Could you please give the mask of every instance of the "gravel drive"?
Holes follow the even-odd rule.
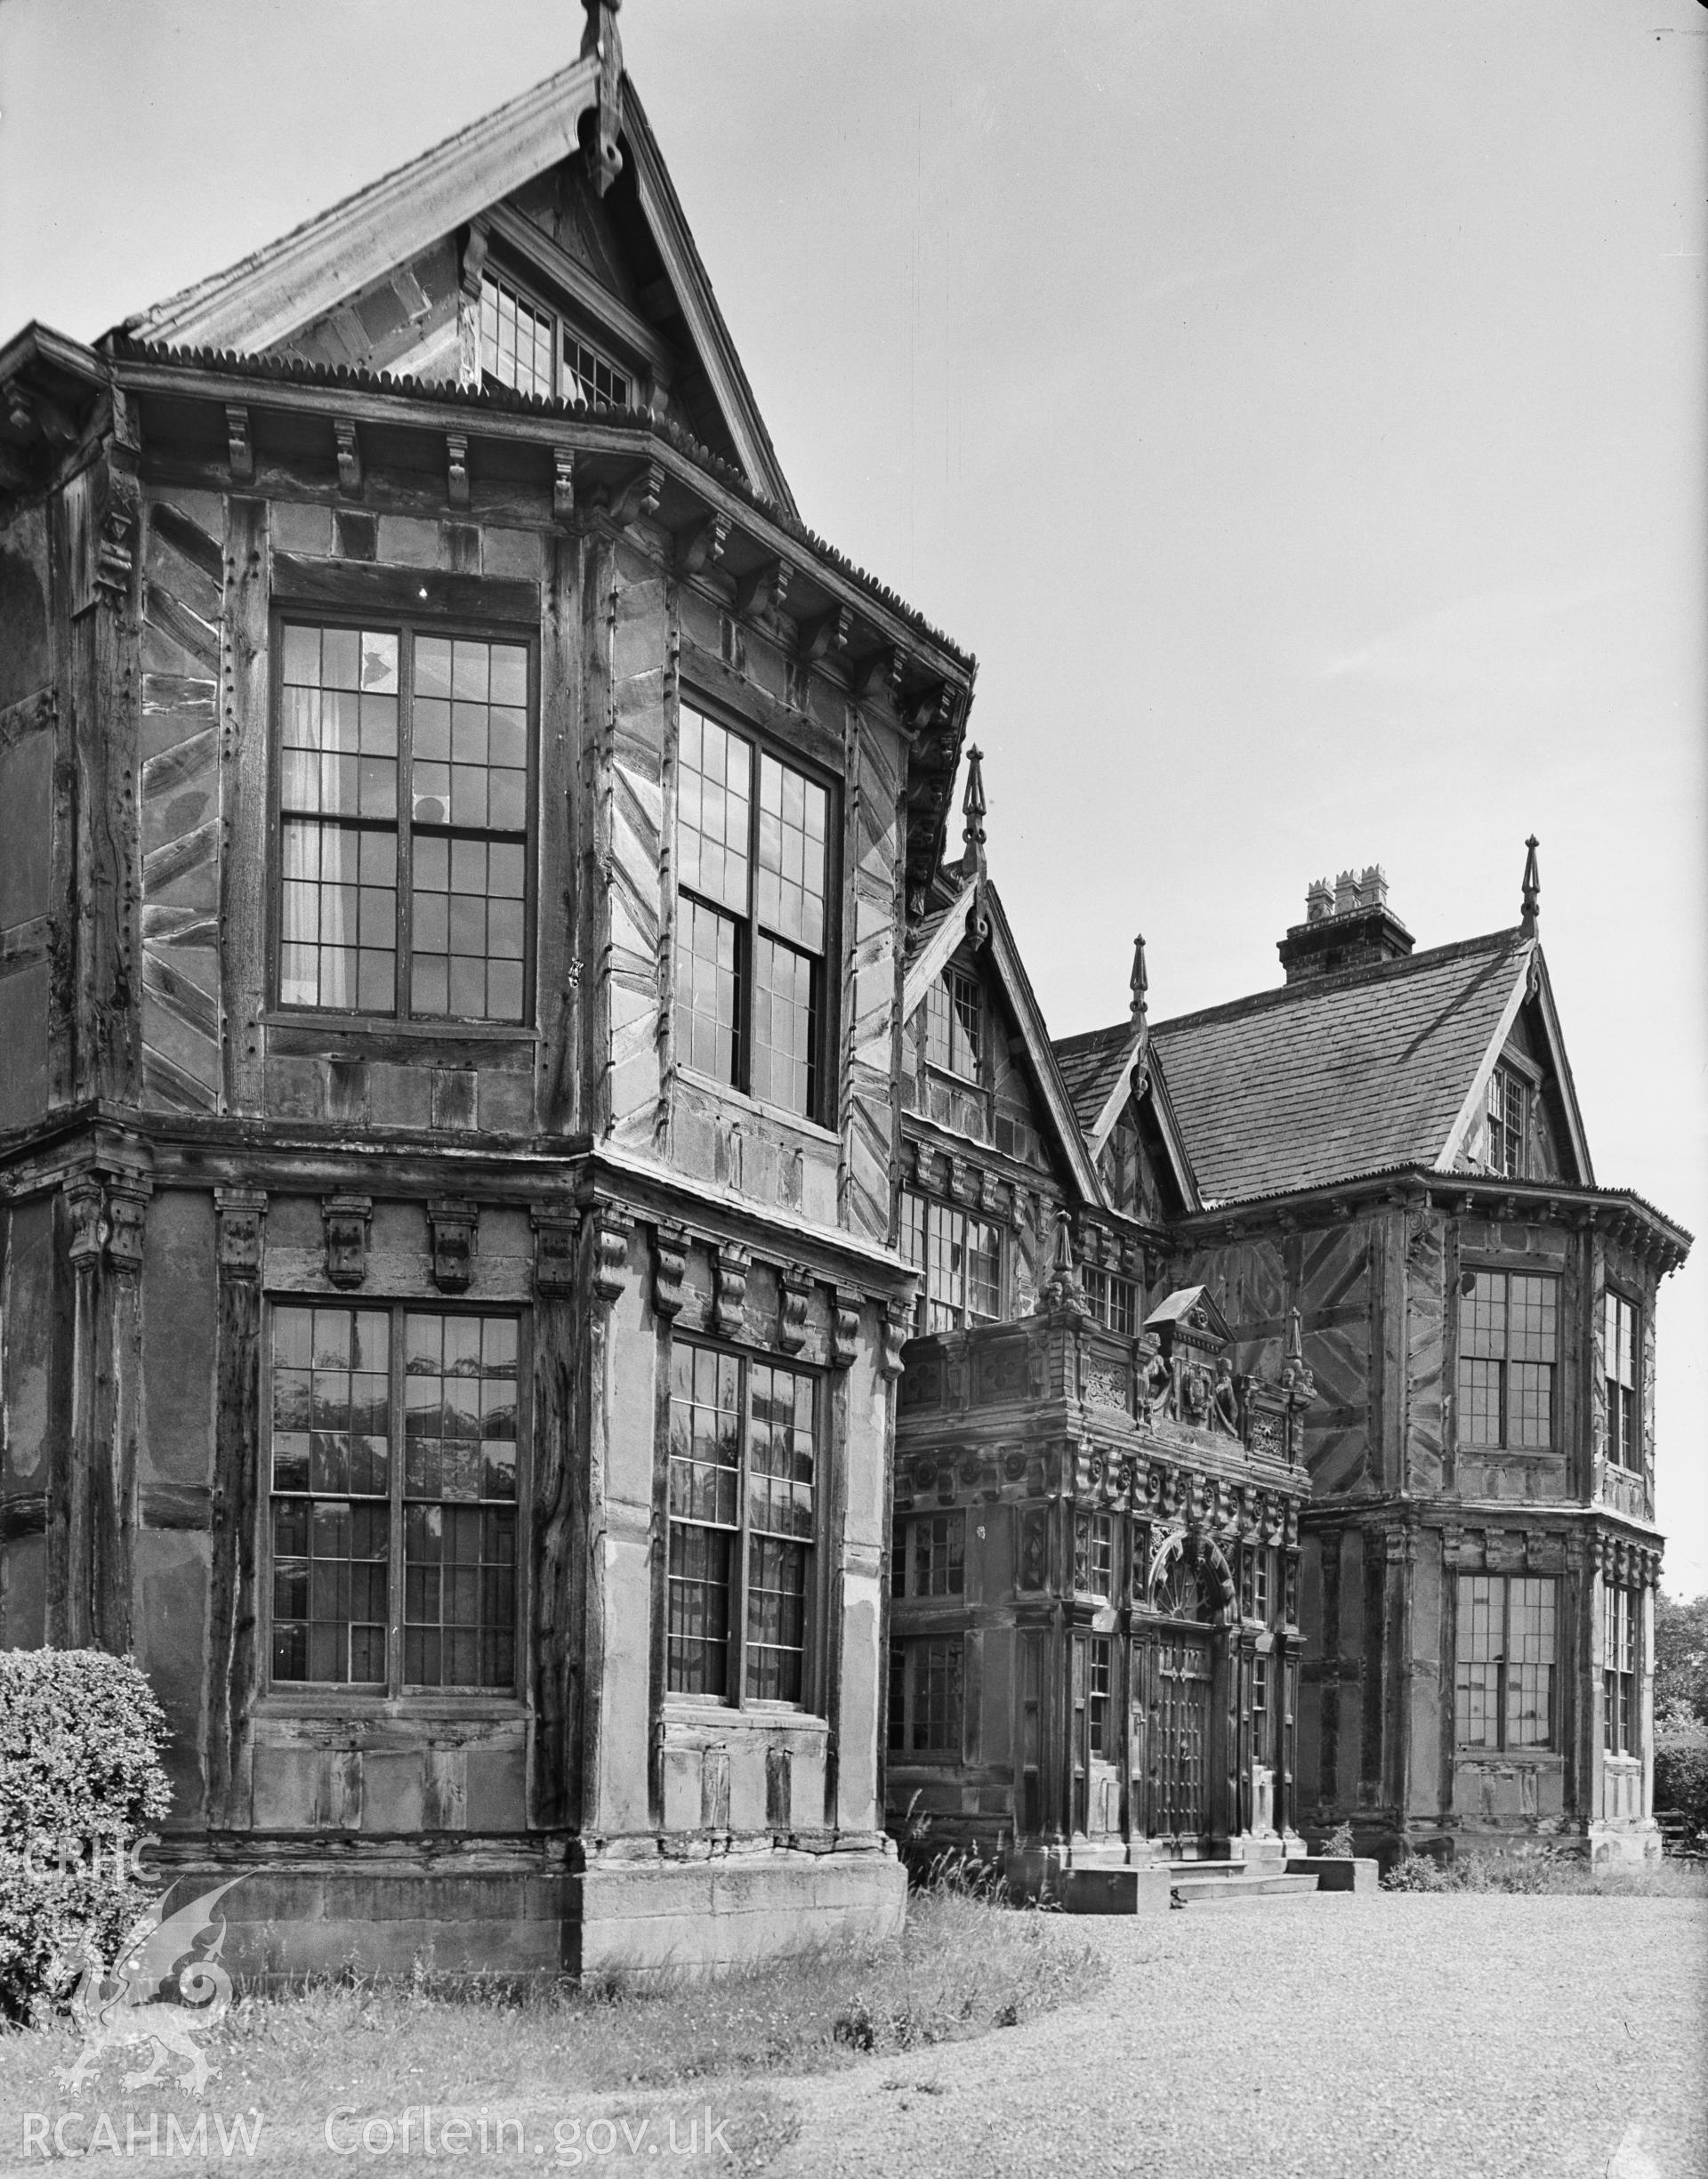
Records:
[[[1708,1903],[1666,1898],[1383,1894],[1278,1898],[1260,1906],[1063,1924],[1107,1948],[1114,1977],[1096,1998],[1015,2030],[777,2088],[801,2120],[796,2139],[765,2168],[768,2179],[988,2179],[990,2175],[1116,2174],[1147,2179],[1358,2178],[1551,2179],[1694,2179],[1708,2171]]]

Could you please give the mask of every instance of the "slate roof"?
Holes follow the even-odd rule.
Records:
[[[1130,1018],[1109,1029],[1083,1033],[1056,1041],[1055,1049],[1058,1063],[1083,1131],[1090,1135],[1103,1110],[1124,1059],[1131,1053],[1135,1037]]]
[[[1530,942],[1511,929],[1366,969],[1293,984],[1152,1026],[1152,1040],[1205,1201],[1227,1202],[1309,1187],[1406,1164],[1432,1166],[1442,1151],[1529,956]],[[1131,1032],[1126,1023],[1067,1040],[1057,1053],[1077,1110],[1089,1126],[1106,1100]]]

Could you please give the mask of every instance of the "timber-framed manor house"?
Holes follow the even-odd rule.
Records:
[[[922,1824],[1084,1908],[1164,1904],[1185,1864],[1279,1867],[1346,1820],[1364,1849],[1551,1835],[1604,1856],[1648,1853],[1656,1292],[1689,1239],[1644,1201],[1596,1184],[1541,948],[1534,848],[1515,929],[1416,952],[1376,869],[1311,889],[1275,989],[1172,1022],[1149,1020],[1142,945],[1115,1027],[1051,1041],[989,873],[971,657],[802,522],[619,49],[615,6],[591,0],[581,55],[557,76],[290,235],[86,345],[31,325],[0,350],[0,1642],[133,1651],[167,1711],[175,1810],[159,1855],[182,1876],[238,1872],[227,1958],[251,1973],[361,1964],[571,1974],[705,1967],[901,1918],[900,1838]]]

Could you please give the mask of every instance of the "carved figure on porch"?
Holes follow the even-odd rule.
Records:
[[[1164,1417],[1168,1411],[1173,1382],[1172,1368],[1152,1338],[1140,1341],[1137,1373],[1137,1392],[1140,1407],[1146,1420],[1153,1424]]]
[[[1237,1438],[1241,1432],[1240,1400],[1229,1360],[1224,1355],[1218,1362],[1215,1381],[1211,1391],[1208,1420],[1211,1428]]]

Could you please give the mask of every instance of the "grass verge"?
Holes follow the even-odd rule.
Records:
[[[863,2054],[898,2054],[1018,2023],[1093,1992],[1108,1972],[1100,1951],[1061,1919],[938,1890],[912,1897],[905,1934],[887,1942],[839,1944],[719,1979],[649,1994],[554,1989],[520,1992],[479,1986],[315,1980],[290,1993],[242,1996],[204,2044],[219,2073],[219,2095],[242,2108],[387,2110],[406,2103],[536,2101],[548,2087],[565,2098],[811,2070],[844,2063]],[[58,2096],[52,2071],[75,2058],[79,2038],[68,2022],[0,2034],[0,2066],[8,2102],[44,2110]]]
[[[1465,1852],[1440,1864],[1428,1855],[1409,1855],[1382,1878],[1382,1889],[1392,1892],[1671,1897],[1708,1901],[1708,1872],[1701,1865],[1666,1860],[1637,1868],[1592,1868],[1579,1855],[1536,1850],[1509,1853]]]

